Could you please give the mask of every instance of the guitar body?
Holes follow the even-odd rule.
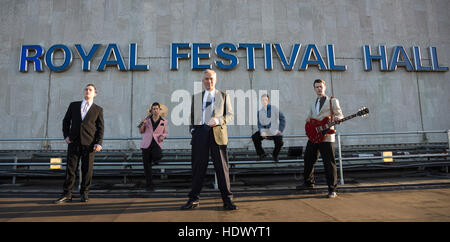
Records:
[[[309,122],[306,122],[305,127],[306,134],[310,141],[314,143],[318,143],[322,142],[327,134],[333,134],[337,132],[333,129],[330,129],[328,125],[330,122],[330,117],[325,117],[324,119],[320,120],[315,119],[311,118]]]
[[[339,120],[333,121],[331,120],[331,116],[325,117],[324,119],[320,120],[315,119],[311,118],[309,122],[306,122],[305,127],[306,134],[310,141],[314,143],[318,143],[322,142],[325,138],[327,134],[333,134],[337,132],[333,129],[330,129],[330,127],[343,122],[351,119],[358,116],[367,116],[369,112],[369,108],[363,107],[356,113]]]

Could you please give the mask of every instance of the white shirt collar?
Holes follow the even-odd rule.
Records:
[[[205,95],[206,97],[208,93],[209,94],[213,97],[214,97],[215,91],[215,89],[211,90],[212,91],[205,90]]]
[[[85,105],[86,102],[90,103],[89,104],[89,107],[92,106],[93,101],[88,102],[88,100],[87,102],[83,97],[82,102],[82,106]]]
[[[215,89],[211,90],[212,91],[205,90],[205,93],[203,99],[204,102],[207,100],[208,94],[211,95],[212,100],[214,100],[215,94]]]

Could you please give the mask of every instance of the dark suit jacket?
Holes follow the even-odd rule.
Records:
[[[63,132],[64,138],[69,137],[72,142],[78,141],[82,145],[92,145],[97,144],[101,145],[103,140],[104,129],[103,110],[101,107],[93,103],[86,115],[84,120],[81,119],[81,101],[77,101],[70,104],[68,109],[63,120]]]

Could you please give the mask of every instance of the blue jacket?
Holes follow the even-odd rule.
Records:
[[[280,111],[278,109],[276,106],[273,106],[269,104],[267,107],[267,117],[271,119],[271,123],[266,126],[263,126],[260,121],[260,112],[264,112],[264,108],[258,110],[257,115],[258,125],[258,129],[261,133],[261,129],[271,129],[272,124],[275,120],[275,123],[278,123],[278,129],[281,133],[283,132],[285,128],[286,122],[284,114]],[[272,120],[272,110],[274,111],[273,113],[275,116]],[[277,115],[278,113],[278,118],[276,117]]]

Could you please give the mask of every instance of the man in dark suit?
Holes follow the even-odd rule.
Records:
[[[99,152],[102,148],[101,143],[102,145],[104,130],[103,109],[94,103],[94,98],[97,94],[97,90],[93,84],[88,84],[84,90],[84,96],[83,101],[71,102],[63,120],[63,133],[65,141],[68,145],[66,173],[62,196],[54,202],[59,203],[67,202],[72,200],[72,190],[75,184],[76,172],[80,158],[81,158],[81,186],[80,193],[82,202],[88,202],[88,194],[92,179],[92,174],[95,152]]]
[[[215,89],[216,80],[216,73],[209,69],[204,71],[202,81],[206,91],[194,95],[191,110],[191,122],[190,131],[192,135],[191,145],[192,143],[192,186],[187,203],[180,208],[183,209],[191,209],[199,206],[199,196],[207,170],[209,159],[209,155],[211,155],[217,177],[218,186],[220,190],[223,202],[223,208],[226,210],[236,210],[237,206],[232,201],[233,196],[230,186],[227,149],[228,137],[226,124],[232,121],[233,117],[233,112],[229,95],[224,92]]]

